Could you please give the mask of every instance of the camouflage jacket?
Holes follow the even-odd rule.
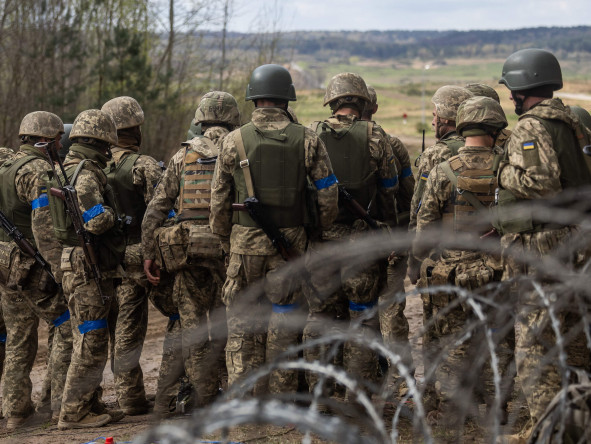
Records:
[[[415,231],[417,222],[417,215],[420,206],[424,188],[424,185],[428,178],[430,173],[435,166],[451,157],[452,155],[451,151],[445,142],[448,141],[461,141],[465,140],[454,131],[447,133],[437,141],[435,145],[429,147],[420,155],[416,181],[410,207],[410,217],[409,230]]]
[[[89,159],[90,161],[85,162],[78,176],[75,186],[77,193],[79,205],[81,211],[84,219],[84,227],[92,234],[99,235],[105,232],[114,226],[117,216],[114,209],[105,204],[104,196],[107,185],[107,178],[103,170],[106,166],[107,158],[96,150],[90,147],[81,144],[75,143],[71,147],[64,161],[64,168],[78,165],[83,159]]]
[[[13,157],[17,159],[33,155],[35,159],[22,166],[17,172],[15,178],[15,185],[18,199],[22,202],[31,205],[32,212],[31,225],[35,242],[39,251],[50,264],[59,281],[60,258],[62,249],[54,234],[51,216],[49,209],[45,183],[41,179],[44,173],[51,167],[44,152],[30,145],[22,145],[20,149]]]
[[[549,119],[554,115],[559,118],[561,112],[571,113],[558,98],[544,100],[520,117],[506,145],[506,155],[508,160],[500,164],[499,172],[499,185],[503,188],[509,190],[519,199],[534,199],[553,196],[562,190],[561,179],[561,169],[551,136],[540,121],[534,118],[527,118],[532,115],[548,114]],[[532,161],[532,154],[536,154],[537,150],[536,162]]]
[[[422,202],[417,215],[416,236],[416,241],[420,241],[426,230],[432,229],[440,223],[441,225],[445,206],[453,196],[454,191],[454,187],[446,173],[443,170],[439,163],[430,172],[427,180],[425,190],[423,194]],[[458,154],[468,167],[468,170],[482,170],[491,169],[495,155],[492,148],[488,147],[465,146],[459,149]],[[415,246],[413,249],[413,255],[418,261],[422,261],[428,256],[429,250],[420,249]]]
[[[372,131],[372,134],[369,141],[370,161],[370,168],[374,171],[378,178],[378,190],[376,198],[376,204],[378,212],[381,221],[394,225],[396,220],[395,201],[395,195],[398,189],[398,172],[396,168],[395,157],[382,128],[375,124]],[[334,129],[348,128],[358,119],[352,115],[334,115],[324,121]],[[315,130],[318,126],[320,122],[313,122],[309,127]]]
[[[154,197],[148,204],[142,224],[142,251],[144,259],[155,259],[156,250],[154,235],[154,231],[164,223],[168,218],[170,211],[175,208],[179,208],[178,201],[186,150],[184,146],[169,160],[168,166],[154,192]],[[228,130],[220,126],[215,126],[205,130],[204,137],[213,141],[215,146],[219,148],[224,137],[228,134]],[[205,157],[212,157],[217,155],[217,152],[212,152],[208,145],[202,141],[198,137],[190,140],[191,147],[200,153]]]
[[[234,191],[233,174],[236,167],[237,152],[236,145],[236,139],[241,135],[238,129],[229,134],[223,141],[212,186],[210,225],[213,232],[224,237],[230,236],[231,251],[238,254],[259,255],[274,255],[277,251],[261,228],[232,225],[232,214],[231,205],[234,201]],[[318,188],[318,206],[320,223],[321,227],[326,228],[330,226],[336,217],[338,210],[338,192],[336,183],[331,181],[323,183],[333,175],[332,167],[325,146],[314,131],[305,128],[305,142],[304,158],[306,172]],[[253,111],[251,120],[254,125],[262,130],[276,130],[283,129],[291,122],[286,112],[278,108],[258,108]],[[304,228],[300,227],[281,229],[289,239],[299,239],[305,235]]]

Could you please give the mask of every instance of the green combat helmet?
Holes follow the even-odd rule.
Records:
[[[324,101],[323,106],[330,104],[330,107],[333,112],[345,104],[352,105],[360,110],[358,111],[362,113],[366,103],[370,101],[369,93],[365,82],[360,75],[353,73],[339,73],[330,79],[325,92]]]
[[[52,113],[44,111],[36,111],[26,115],[21,122],[19,130],[19,136],[31,136],[52,139],[65,132],[62,120],[56,115]]]
[[[253,71],[248,86],[247,84],[245,100],[266,99],[273,99],[289,101],[297,101],[296,97],[295,88],[290,74],[288,70],[280,65],[272,64],[267,64],[258,67]]]
[[[489,135],[493,135],[505,128],[508,124],[504,111],[498,102],[489,97],[477,96],[466,100],[460,105],[457,112],[456,129],[459,134],[464,137],[470,136]]]
[[[548,85],[555,91],[561,89],[563,85],[561,69],[558,61],[552,53],[541,49],[530,48],[517,51],[509,56],[503,65],[502,76],[499,82],[505,85],[510,91],[521,91]]]
[[[102,106],[101,110],[111,116],[116,126],[116,130],[120,130],[130,128],[142,125],[144,122],[144,113],[140,105],[134,98],[127,96],[121,96],[108,101]]]
[[[98,109],[91,109],[82,112],[77,116],[72,126],[69,138],[73,141],[77,138],[90,138],[106,142],[111,145],[117,145],[118,140],[116,126],[110,115]]]
[[[465,88],[471,92],[475,96],[480,96],[489,97],[500,103],[500,99],[498,93],[491,87],[485,84],[477,83],[466,84]]]
[[[570,106],[571,111],[577,116],[579,120],[585,127],[591,131],[591,115],[588,111],[583,108],[579,106]]]
[[[431,100],[434,105],[435,105],[437,117],[443,119],[455,122],[458,108],[460,104],[469,98],[473,97],[473,95],[467,88],[451,85],[447,85],[441,87],[436,91]]]

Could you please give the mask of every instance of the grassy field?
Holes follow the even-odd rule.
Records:
[[[406,144],[413,159],[420,152],[421,138],[420,128],[423,117],[427,126],[426,137],[427,146],[434,144],[434,134],[430,126],[432,111],[431,97],[437,88],[446,84],[463,85],[476,82],[488,84],[494,88],[501,98],[501,103],[506,113],[511,129],[517,120],[506,87],[497,83],[502,71],[503,59],[449,59],[444,62],[422,62],[418,60],[404,61],[385,61],[363,60],[352,57],[349,64],[341,63],[326,65],[315,62],[297,62],[298,66],[306,70],[320,72],[320,78],[325,78],[325,83],[334,75],[340,72],[356,72],[375,88],[378,94],[379,112],[373,117],[390,133],[399,136]],[[563,62],[565,87],[556,94],[560,97],[561,92],[590,96],[591,90],[591,60],[578,60],[574,59]],[[298,90],[298,101],[292,104],[301,123],[306,125],[315,120],[324,120],[330,113],[330,109],[322,107],[324,91],[320,89],[313,90]],[[564,98],[565,103],[591,109],[591,96],[584,99]],[[406,113],[408,117],[405,125],[402,116]],[[425,93],[423,101],[422,96],[423,89]]]

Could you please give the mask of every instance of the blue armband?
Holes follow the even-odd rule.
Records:
[[[95,320],[85,321],[81,324],[78,327],[79,330],[82,335],[91,331],[100,329],[107,328],[107,319],[98,319],[100,320]]]
[[[36,199],[31,202],[32,210],[35,210],[41,208],[46,207],[50,204],[49,203],[48,197],[46,193],[44,193],[40,195]]]
[[[398,176],[395,176],[391,178],[381,179],[381,186],[384,188],[390,188],[396,186],[396,185],[398,182]]]
[[[105,210],[102,204],[98,204],[83,213],[83,218],[85,223],[87,223],[94,218],[101,214],[105,212]]]
[[[298,304],[296,303],[294,304],[287,304],[283,305],[277,304],[272,304],[272,311],[275,313],[288,313],[298,308]]]
[[[411,167],[407,167],[403,169],[400,175],[400,179],[404,179],[412,175],[412,171]]]
[[[70,319],[70,314],[69,310],[66,310],[64,313],[54,320],[52,322],[55,327],[58,327]]]
[[[366,303],[356,303],[352,301],[349,301],[349,308],[353,311],[359,312],[362,311],[373,308],[376,305],[377,301],[374,301],[376,300]]]
[[[338,183],[338,181],[335,175],[331,173],[331,175],[319,180],[315,181],[314,183],[317,189],[318,190],[319,190],[330,187],[334,184]]]

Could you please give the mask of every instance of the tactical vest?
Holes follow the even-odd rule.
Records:
[[[126,241],[128,245],[135,244],[141,242],[141,223],[146,210],[145,200],[138,193],[137,187],[133,183],[133,167],[140,155],[136,153],[130,154],[122,154],[123,159],[118,161],[113,160],[109,162],[104,171],[108,179],[108,183],[113,190],[117,204],[117,208],[121,211],[121,216],[126,218]]]
[[[31,206],[22,202],[18,199],[15,181],[16,175],[19,169],[29,162],[38,158],[32,155],[29,155],[18,159],[11,159],[5,162],[0,168],[0,209],[4,212],[6,216],[23,234],[26,238],[34,244],[34,238],[31,226]],[[4,230],[0,230],[0,241],[9,242],[12,240],[5,232]]]
[[[181,175],[179,198],[179,205],[177,219],[178,221],[189,220],[198,220],[208,223],[210,210],[211,194],[211,185],[217,157],[206,158],[189,146],[186,146],[185,151],[183,169]],[[214,143],[202,136],[195,136],[200,138],[206,143]]]
[[[494,204],[495,191],[498,185],[495,172],[491,169],[470,169],[459,156],[454,156],[440,165],[444,172],[450,180],[453,186],[453,192],[451,198],[445,205],[443,209],[443,222],[457,232],[471,231],[478,223],[481,216],[478,212],[489,208]]]
[[[98,251],[100,268],[106,270],[113,269],[122,262],[125,252],[125,239],[123,233],[119,227],[114,227],[99,235],[92,235],[95,240],[95,247]],[[80,242],[76,234],[70,217],[67,213],[65,203],[60,199],[48,192],[50,211],[54,226],[54,231],[58,240],[65,246],[80,246]],[[66,173],[72,186],[75,186],[79,174],[83,167],[84,163],[89,161],[85,159],[76,165],[72,165],[66,168]],[[113,209],[117,215],[118,214],[115,196],[111,186],[107,184],[103,196],[105,204]],[[54,171],[49,171],[44,177],[48,190],[52,187],[59,188],[58,180],[54,176]],[[60,179],[62,183],[65,183],[60,171]]]
[[[317,133],[326,146],[334,173],[338,180],[364,209],[367,209],[374,198],[377,190],[377,177],[370,164],[371,160],[369,146],[369,142],[373,125],[366,121],[357,120],[348,128],[334,129],[324,121],[317,126]],[[346,224],[351,224],[357,219],[344,206],[339,200],[339,213],[335,222]]]
[[[539,121],[550,135],[552,139],[552,147],[556,153],[561,171],[560,180],[563,189],[591,185],[591,173],[587,167],[582,150],[585,142],[579,135],[582,129],[573,127],[563,120],[545,118],[535,115],[536,107],[521,118],[533,118]],[[523,201],[515,197],[510,190],[500,189],[498,197],[498,212],[494,227],[502,234],[511,233],[536,232],[561,227],[554,224],[549,224],[535,221],[532,216],[513,217],[511,209],[507,211],[503,208]]]
[[[303,225],[306,219],[306,205],[305,130],[302,125],[291,123],[281,130],[262,130],[258,128],[251,122],[241,128],[239,134],[243,142],[251,174],[255,196],[265,208],[265,214],[277,227],[282,228],[294,227]],[[236,168],[233,175],[235,186],[235,203],[242,203],[248,196],[245,178],[240,163],[239,155],[236,155]],[[251,227],[259,227],[246,212],[235,212],[233,214],[233,223]]]

